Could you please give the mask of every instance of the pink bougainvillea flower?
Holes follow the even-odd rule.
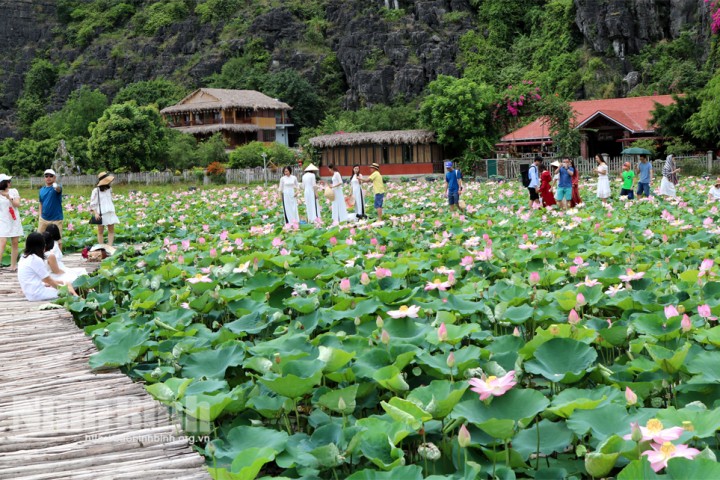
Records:
[[[402,305],[398,310],[388,311],[388,315],[393,318],[417,318],[420,307],[418,306],[410,306]]]
[[[646,455],[651,465],[651,468],[656,472],[658,472],[667,466],[667,462],[672,458],[679,457],[686,458],[691,460],[701,452],[694,448],[689,447],[684,444],[675,445],[668,441],[661,444],[653,443],[650,445],[653,450],[648,450],[642,453],[642,455]]]
[[[341,290],[341,291],[346,293],[350,291],[351,287],[350,280],[347,278],[343,278],[340,282],[339,286]]]
[[[391,277],[393,272],[389,269],[381,267],[375,267],[375,271],[374,272],[378,280],[386,277]]]
[[[684,430],[682,427],[672,427],[665,430],[661,421],[654,418],[648,421],[645,427],[641,426],[639,427],[642,434],[641,441],[651,441],[659,444],[676,440],[683,434]],[[623,439],[630,440],[630,434],[623,436]]]
[[[448,337],[448,334],[446,326],[444,322],[438,327],[437,333],[439,341],[446,341]]]
[[[668,319],[679,316],[680,315],[678,311],[675,306],[671,305],[669,305],[664,307],[664,313],[667,319]]]
[[[717,320],[717,317],[713,316],[712,315],[711,309],[709,305],[707,304],[703,304],[705,305],[699,305],[698,308],[698,313],[700,317],[705,318],[709,320]]]
[[[187,282],[195,284],[198,283],[207,283],[212,282],[212,278],[211,280],[207,275],[198,274],[193,277],[187,279]]]
[[[485,377],[484,374],[481,379],[475,378],[469,380],[468,382],[471,386],[472,391],[479,394],[479,399],[484,400],[492,396],[501,396],[511,389],[516,383],[514,376],[516,371],[512,370],[505,375],[499,378],[494,376]]]
[[[624,282],[628,282],[636,280],[638,280],[644,277],[645,273],[646,272],[635,272],[631,269],[629,267],[626,271],[626,275],[621,275],[620,274],[619,279]]]

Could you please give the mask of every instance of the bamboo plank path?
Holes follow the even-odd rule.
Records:
[[[70,314],[64,309],[38,310],[45,302],[28,302],[21,293],[16,274],[3,272],[0,276],[0,479],[52,480],[69,479],[210,479],[203,457],[194,451],[167,412],[167,408],[154,400],[142,387],[117,370],[93,373],[88,364],[88,357],[97,351],[91,340],[75,324]],[[67,266],[92,269],[98,264],[88,264],[78,255],[67,255],[64,260]]]

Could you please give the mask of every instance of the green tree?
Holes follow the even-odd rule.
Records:
[[[35,59],[32,63],[30,69],[26,74],[24,79],[23,96],[33,96],[41,99],[45,98],[50,94],[51,90],[56,84],[58,76],[58,70],[52,63],[44,59]]]
[[[290,112],[293,123],[299,128],[316,125],[318,124],[323,115],[322,102],[314,87],[294,70],[287,69],[267,76],[261,87],[265,94],[278,99],[290,105],[294,109]]]
[[[198,144],[196,153],[197,161],[195,165],[205,167],[214,162],[224,163],[227,162],[228,158],[226,151],[227,146],[220,133],[216,133],[208,139]]]
[[[672,138],[679,142],[693,144],[698,143],[698,140],[693,134],[688,125],[688,119],[700,109],[701,102],[695,93],[682,96],[672,96],[675,102],[666,106],[657,104],[655,109],[652,113],[652,124],[657,125],[657,133],[662,136],[668,138]]]
[[[267,74],[270,61],[270,53],[266,50],[262,41],[258,39],[252,39],[245,46],[242,55],[230,59],[222,66],[220,74],[215,74],[209,77],[209,86],[216,88],[262,90],[267,80]]]
[[[492,149],[496,133],[493,126],[491,110],[496,94],[493,88],[486,84],[480,84],[470,79],[464,78],[460,79],[448,76],[441,75],[427,86],[427,96],[423,99],[420,109],[421,120],[426,127],[435,131],[437,135],[438,143],[450,147],[458,152],[462,151],[468,146],[468,142],[473,141],[473,149],[480,154],[488,152]]]
[[[231,168],[249,168],[263,166],[263,161],[262,154],[267,153],[264,144],[260,142],[255,141],[239,147],[232,151],[229,156],[229,164]]]
[[[40,119],[33,124],[31,131],[31,136],[37,139],[54,138],[89,137],[88,126],[98,120],[108,106],[108,98],[101,92],[84,86],[72,92],[62,109]]]
[[[194,136],[182,133],[172,129],[168,129],[167,133],[168,141],[168,147],[166,155],[166,164],[173,169],[178,170],[188,169],[198,165],[197,143]]]
[[[30,133],[34,123],[46,115],[45,104],[40,98],[32,95],[28,96],[23,95],[18,99],[17,106],[17,118],[20,131],[26,134]]]
[[[13,175],[35,175],[40,173],[51,165],[58,145],[55,140],[49,139],[38,141],[27,138],[20,140],[9,138],[0,143],[0,165],[3,171]]]
[[[145,106],[139,107],[131,101],[126,103],[112,105],[106,109],[101,118],[90,126],[90,138],[88,143],[89,157],[97,165],[103,165],[109,169],[115,171],[122,169],[132,171],[138,171],[165,168],[163,160],[167,159],[167,130],[156,108]]]
[[[703,147],[715,149],[720,145],[720,70],[718,70],[715,75],[699,93],[698,97],[701,102],[698,111],[690,116],[687,123],[687,127],[692,134],[703,143]]]
[[[176,103],[186,96],[187,92],[186,88],[174,82],[164,79],[156,79],[154,80],[135,82],[124,87],[118,92],[113,100],[114,104],[124,103],[130,101],[135,101],[137,105],[141,106],[148,105],[156,105],[159,110]]]

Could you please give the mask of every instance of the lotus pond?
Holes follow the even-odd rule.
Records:
[[[136,193],[115,197],[121,220],[118,241],[144,245],[141,251],[122,249],[94,274],[76,281],[83,297],[61,300],[101,350],[90,359],[93,368],[118,367],[146,385],[148,392],[178,414],[188,435],[210,435],[211,441],[197,446],[215,479],[290,478],[413,479],[534,478],[720,478],[717,431],[720,426],[720,289],[718,204],[706,204],[704,180],[684,179],[679,192],[685,200],[650,199],[627,203],[617,198],[608,208],[592,197],[584,207],[564,213],[527,210],[527,195],[518,184],[467,184],[464,199],[469,206],[464,215],[448,214],[439,184],[401,183],[389,186],[385,224],[282,227],[274,187],[230,188],[158,194]],[[76,248],[92,241],[85,198],[66,199],[69,229],[66,245]]]

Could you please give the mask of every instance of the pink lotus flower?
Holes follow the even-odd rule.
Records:
[[[71,221],[71,224],[70,222],[66,228],[69,231],[74,231],[75,229],[73,224]]]
[[[568,323],[571,325],[575,325],[579,323],[580,319],[575,309],[571,309],[571,310],[568,316]]]
[[[709,320],[717,320],[717,317],[713,316],[712,315],[711,309],[709,305],[706,304],[698,306],[698,313],[700,317],[705,318]]]
[[[249,269],[250,262],[248,261],[243,264],[241,264],[237,267],[233,269],[233,273],[246,273],[250,270]]]
[[[371,245],[376,246],[378,245],[378,241],[377,239],[373,237],[370,241]]]
[[[589,288],[600,284],[600,282],[594,279],[590,279],[589,276],[586,276],[584,281],[577,284],[575,285],[578,287],[583,285]]]
[[[227,230],[224,230],[220,235],[220,240],[222,241],[226,241],[228,237],[229,234]]]
[[[393,318],[417,318],[420,307],[418,306],[410,306],[402,305],[398,310],[388,311],[388,315]]]
[[[610,286],[605,292],[608,296],[613,297],[618,293],[625,290],[625,288],[621,285],[623,284],[619,284],[615,286]]]
[[[664,307],[664,313],[667,319],[668,319],[679,316],[680,315],[675,306],[671,305],[669,305]]]
[[[455,365],[455,357],[454,352],[451,351],[448,356],[446,360],[446,363],[448,367],[453,368]]]
[[[529,276],[529,285],[534,286],[538,284],[540,280],[540,276],[538,272],[531,272]]]
[[[187,282],[194,284],[199,283],[208,283],[212,282],[212,278],[211,280],[207,275],[198,274],[193,277],[187,279]]]
[[[582,293],[578,293],[576,296],[576,301],[577,305],[581,307],[587,304],[586,300],[583,294]]]
[[[472,269],[473,262],[474,260],[472,256],[466,256],[461,260],[460,265],[463,266],[468,271]]]
[[[538,245],[532,243],[528,241],[528,242],[519,245],[520,250],[529,250],[533,251],[537,249],[538,247]]]
[[[578,256],[574,258],[573,263],[579,267],[584,267],[589,265],[589,263],[585,262],[584,261],[582,257]]]
[[[181,245],[184,251],[186,251],[189,249],[190,245],[190,241],[188,240],[182,240],[181,243]]]
[[[689,332],[692,328],[692,323],[689,316],[686,314],[684,314],[681,323],[682,332],[687,333],[685,332]]]
[[[619,276],[619,279],[624,282],[628,282],[636,280],[638,280],[644,277],[645,273],[646,272],[635,272],[631,269],[628,268],[626,271],[626,275],[623,275]]]
[[[431,282],[427,282],[426,286],[425,286],[424,290],[427,291],[436,289],[440,291],[446,291],[452,284],[447,281],[442,283],[442,279],[436,278]]]
[[[467,429],[464,424],[460,428],[458,434],[458,443],[461,448],[467,448],[471,443],[471,435],[468,429]]]
[[[448,335],[446,326],[444,322],[438,327],[437,333],[438,337],[439,341],[447,341]]]
[[[346,293],[350,291],[351,286],[350,281],[348,278],[343,278],[340,282],[339,286],[342,292]]]
[[[279,247],[284,244],[283,240],[280,238],[279,237],[275,237],[272,241],[272,246],[276,248]]]
[[[387,277],[391,277],[393,272],[389,269],[380,267],[375,267],[375,272],[374,272],[378,280]]]
[[[625,392],[625,396],[627,404],[628,405],[634,405],[637,403],[638,399],[637,395],[628,387],[626,387]]]
[[[682,427],[672,427],[665,430],[661,421],[653,418],[648,421],[645,427],[641,426],[639,427],[642,435],[641,442],[650,441],[661,444],[665,442],[668,442],[676,440],[683,434],[684,430]],[[629,440],[631,439],[630,433],[622,438]]]
[[[577,275],[579,266],[573,265],[569,267],[569,273],[573,276]]]
[[[367,285],[370,283],[370,279],[367,273],[365,272],[364,271],[361,275],[360,282],[362,285]]]
[[[685,444],[675,445],[668,441],[661,444],[654,443],[650,445],[652,449],[644,452],[641,454],[647,456],[653,470],[657,472],[666,467],[669,459],[677,457],[692,459],[700,453],[700,451],[694,448],[689,447]]]
[[[200,244],[204,244],[206,243],[206,239],[203,237],[199,237],[198,239],[198,243]]]
[[[211,248],[209,252],[210,257],[213,258],[217,257],[217,250],[215,248]]]
[[[505,375],[499,378],[494,376],[485,377],[485,375],[480,379],[476,378],[470,379],[468,383],[471,385],[471,390],[480,395],[478,399],[484,400],[492,396],[501,396],[511,389],[517,383],[514,378],[515,373],[514,369]]]
[[[381,342],[386,345],[388,345],[390,341],[390,336],[388,332],[384,329],[383,328],[381,335]]]
[[[329,239],[329,243],[333,246],[337,245],[337,238],[333,236]]]

